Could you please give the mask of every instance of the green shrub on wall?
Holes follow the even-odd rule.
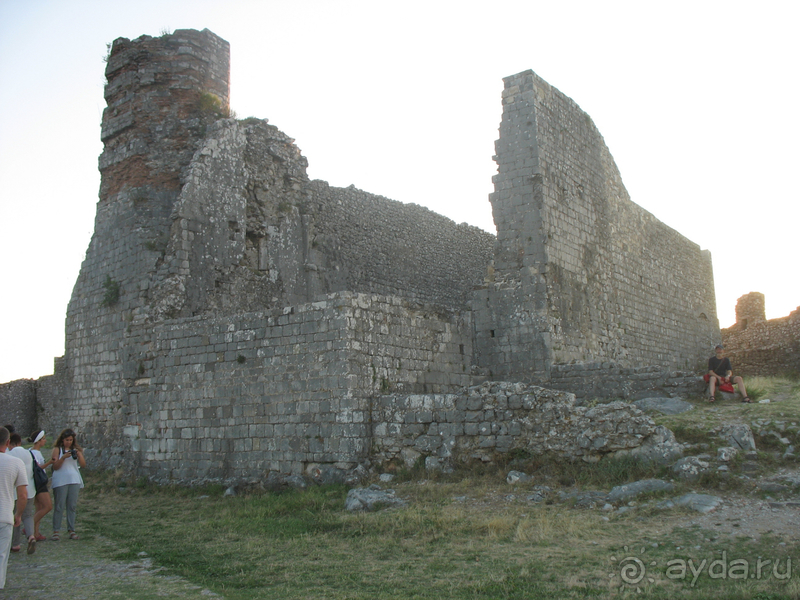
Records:
[[[121,291],[120,288],[120,284],[109,275],[107,275],[103,285],[105,292],[100,306],[111,307],[118,303]]]

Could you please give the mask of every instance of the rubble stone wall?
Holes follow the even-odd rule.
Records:
[[[655,423],[634,406],[623,402],[614,402],[589,408],[576,405],[574,395],[526,384],[502,382],[487,382],[456,394],[394,395],[377,398],[373,410],[372,438],[373,454],[380,462],[403,462],[410,467],[421,457],[434,458],[434,466],[451,465],[474,460],[490,461],[513,450],[535,455],[551,453],[569,460],[596,461],[611,453],[640,449],[656,431]]]

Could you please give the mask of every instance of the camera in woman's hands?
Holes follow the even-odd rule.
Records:
[[[78,459],[78,457],[77,450],[73,449],[72,448],[69,452],[72,458],[76,460]]]

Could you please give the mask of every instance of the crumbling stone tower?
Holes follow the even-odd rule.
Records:
[[[181,188],[183,175],[209,124],[229,108],[229,44],[209,31],[180,30],[158,38],[117,39],[111,46],[107,61],[105,97],[109,106],[104,110],[101,134],[104,150],[98,162],[102,177],[94,232],[67,310],[65,363],[68,398],[75,398],[76,413],[70,416],[76,421],[89,421],[91,417],[106,415],[110,420],[123,419],[125,392],[120,386],[126,361],[123,335],[141,309],[150,283],[150,276],[157,268],[170,231],[170,215]],[[102,434],[107,425],[94,433],[89,425],[88,434]]]
[[[624,366],[657,365],[663,368],[693,368],[719,336],[710,255],[629,200],[614,160],[591,119],[570,99],[529,70],[504,79],[503,113],[495,159],[499,167],[491,200],[497,232],[494,265],[487,288],[477,293],[475,303],[477,363],[498,379],[546,382],[558,378],[560,365],[613,363]]]
[[[739,330],[744,331],[749,326],[766,321],[765,304],[765,295],[759,292],[751,292],[738,299],[735,310],[736,318],[736,322],[735,327]]]

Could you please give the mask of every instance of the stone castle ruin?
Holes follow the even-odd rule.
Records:
[[[593,461],[611,452],[633,451],[665,435],[630,405],[618,402],[591,409],[580,406],[581,399],[640,397],[684,389],[719,338],[710,255],[630,201],[612,157],[590,118],[570,99],[529,71],[505,78],[492,201],[496,236],[417,206],[307,178],[307,162],[291,138],[265,120],[229,118],[229,44],[209,31],[180,30],[158,38],[116,39],[108,56],[100,167],[102,175],[95,230],[67,310],[66,348],[53,376],[40,379],[35,390],[39,424],[52,432],[68,424],[78,428],[97,465],[125,468],[155,479],[187,481],[216,478],[257,478],[268,472],[300,473],[330,465],[344,470],[369,461],[483,459],[520,447]]]
[[[758,292],[752,292],[739,298],[736,307],[736,324],[721,331],[722,340],[727,354],[732,360],[738,374],[750,376],[766,376],[778,373],[792,377],[800,377],[800,307],[785,317],[767,320],[765,308],[765,296]]]

